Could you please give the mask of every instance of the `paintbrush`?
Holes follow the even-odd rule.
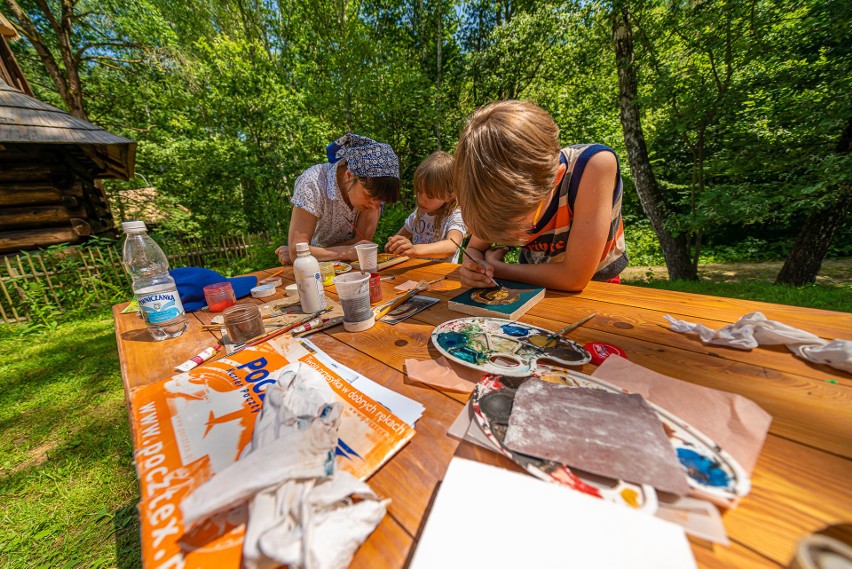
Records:
[[[391,301],[375,307],[374,312],[375,319],[378,320],[394,309],[406,302],[418,293],[427,290],[430,282],[424,281],[420,281],[417,286],[403,295]]]
[[[550,337],[559,337],[578,328],[596,316],[596,313],[592,313],[587,316],[555,332],[550,334]]]
[[[486,264],[483,260],[478,260],[472,257],[465,249],[461,244],[457,243],[451,238],[447,237],[463,254],[465,256],[476,264],[482,266]],[[488,275],[483,273],[494,285],[498,287],[503,288],[498,282]]]
[[[366,241],[370,241],[360,232],[355,223],[352,223],[352,226],[357,235],[363,240]]]
[[[444,276],[430,281],[418,281],[414,288],[425,286],[422,290],[424,290],[433,284],[445,279],[449,277]],[[395,295],[403,294],[409,292],[405,290],[395,292]]]

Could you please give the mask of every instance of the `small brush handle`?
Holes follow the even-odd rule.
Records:
[[[485,261],[476,259],[471,256],[465,249],[461,244],[455,242],[452,238],[447,238],[455,245],[456,245],[463,254],[465,256],[470,260],[480,266],[486,265]],[[485,275],[497,288],[502,286],[494,279],[486,274]]]

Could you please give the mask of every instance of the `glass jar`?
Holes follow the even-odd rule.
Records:
[[[319,262],[321,276],[323,284],[323,286],[331,286],[333,283],[333,279],[335,276],[335,270],[333,262]]]
[[[211,312],[221,312],[231,306],[236,305],[236,297],[232,286],[230,282],[221,282],[208,285],[203,288],[204,295],[208,308]]]
[[[374,304],[381,301],[383,296],[382,291],[380,274],[376,272],[370,274],[369,286],[370,296],[370,303]]]
[[[261,313],[258,306],[254,304],[240,304],[230,307],[224,311],[224,324],[228,332],[230,339],[233,344],[243,344],[252,339],[264,334],[264,327]]]

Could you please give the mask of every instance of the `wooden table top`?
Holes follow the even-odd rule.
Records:
[[[520,320],[554,331],[595,311],[597,317],[569,335],[577,342],[603,341],[623,348],[632,362],[666,375],[700,385],[740,394],[753,400],[773,416],[772,426],[752,476],[752,490],[737,507],[722,514],[732,544],[729,548],[689,538],[699,567],[787,567],[799,539],[830,524],[852,520],[852,376],[830,367],[806,363],[782,347],[760,347],[750,351],[704,345],[694,337],[669,331],[664,314],[718,328],[754,311],[827,339],[847,339],[852,331],[852,314],[595,282],[580,293],[550,292]],[[349,333],[340,326],[312,335],[311,340],[335,359],[382,384],[425,405],[425,413],[416,425],[413,440],[367,481],[378,494],[392,499],[387,516],[355,555],[352,568],[406,567],[425,523],[432,499],[453,455],[518,470],[506,457],[447,435],[447,430],[461,411],[468,395],[441,391],[407,379],[402,365],[406,358],[426,359],[439,356],[429,340],[433,326],[462,315],[448,310],[444,301],[395,326],[379,322],[367,332]],[[214,316],[206,310],[189,314],[189,329],[179,338],[160,343],[150,339],[140,318],[133,314],[120,314],[123,304],[113,308],[124,390],[166,379],[174,373],[172,368],[215,343],[213,334],[200,328]],[[397,275],[394,281],[382,283],[385,299],[392,297],[394,286],[408,280],[430,280],[446,274],[457,289],[426,294],[446,300],[461,292],[457,265],[412,260],[381,272],[383,276]],[[292,268],[286,268],[281,277],[292,283]],[[596,367],[589,363],[578,371],[592,373]],[[275,270],[255,272],[261,278]],[[325,292],[335,298],[333,286]],[[250,297],[241,301],[261,303]]]

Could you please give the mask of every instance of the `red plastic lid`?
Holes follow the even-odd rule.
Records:
[[[598,342],[593,342],[585,345],[584,347],[591,355],[591,362],[595,365],[599,365],[608,357],[614,354],[627,359],[626,354],[621,348],[610,344]]]

